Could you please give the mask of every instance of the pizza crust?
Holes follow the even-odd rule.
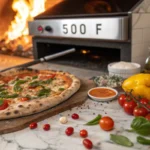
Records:
[[[7,76],[11,74],[12,75],[16,75],[19,73],[26,73],[30,72],[43,73],[58,73],[62,75],[66,75],[72,79],[72,83],[69,88],[65,89],[62,93],[53,97],[51,97],[39,98],[28,101],[17,103],[14,104],[9,106],[9,107],[4,110],[0,110],[0,120],[15,118],[29,115],[37,113],[51,108],[65,101],[75,93],[79,90],[80,86],[80,81],[78,78],[71,74],[70,73],[53,71],[49,70],[39,70],[27,69],[22,68],[20,69],[12,69],[12,70],[1,73],[0,76]]]

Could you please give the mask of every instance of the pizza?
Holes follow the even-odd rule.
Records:
[[[1,120],[20,117],[29,115],[37,113],[46,110],[55,106],[63,102],[73,95],[80,87],[80,80],[72,74],[66,72],[47,70],[37,70],[26,68],[20,68],[18,69],[12,69],[8,71],[4,72],[0,74],[0,120]]]

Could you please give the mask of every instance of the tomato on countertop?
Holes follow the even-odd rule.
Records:
[[[83,145],[88,149],[92,149],[93,148],[93,144],[91,140],[87,139],[84,139],[83,141]]]
[[[119,95],[118,99],[118,103],[121,104],[119,105],[123,107],[124,104],[127,98],[128,97],[124,94],[120,94],[122,95]]]
[[[140,103],[146,105],[150,103],[150,101],[148,99],[144,98],[142,98],[141,100],[140,98]]]
[[[34,122],[29,125],[30,129],[34,129],[38,127],[36,126],[38,126],[36,122]]]
[[[87,130],[83,129],[84,130],[80,130],[80,136],[84,138],[88,136],[88,134]]]
[[[148,113],[148,110],[146,108],[138,106],[135,107],[133,112],[134,116],[141,116],[145,117]]]
[[[99,122],[100,127],[104,130],[107,131],[108,131],[112,130],[114,126],[114,122],[112,118],[108,116],[105,116],[101,118]]]
[[[150,121],[150,113],[146,115],[145,118]]]
[[[43,129],[46,131],[50,130],[50,124],[44,124]]]
[[[71,119],[79,119],[79,115],[75,113],[74,114],[73,113],[71,117],[73,118]]]
[[[125,112],[130,115],[133,115],[134,109],[137,105],[137,103],[133,100],[129,100],[131,101],[126,101],[123,106]]]
[[[72,127],[68,127],[65,131],[66,135],[70,136],[71,135],[73,134],[74,130],[74,128]]]

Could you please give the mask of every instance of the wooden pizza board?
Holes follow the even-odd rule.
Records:
[[[81,80],[81,86],[78,92],[76,93],[66,101],[52,108],[42,112],[28,116],[14,119],[4,120],[0,121],[0,134],[2,134],[14,132],[25,128],[29,126],[30,123],[35,121],[36,122],[43,120],[57,114],[62,112],[66,110],[68,110],[74,107],[82,104],[86,101],[87,97],[87,91],[91,88],[95,87],[95,84],[90,80]]]

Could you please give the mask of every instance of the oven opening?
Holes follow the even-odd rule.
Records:
[[[71,48],[75,48],[76,50],[76,52],[69,54],[66,55],[50,61],[50,62],[58,64],[67,65],[81,68],[93,70],[100,70],[107,71],[107,65],[112,62],[119,61],[120,61],[120,50],[118,49],[105,48],[95,47],[77,46],[70,45],[56,44],[38,43],[37,42],[37,47],[38,49],[36,58],[44,57],[44,56],[60,52]]]

